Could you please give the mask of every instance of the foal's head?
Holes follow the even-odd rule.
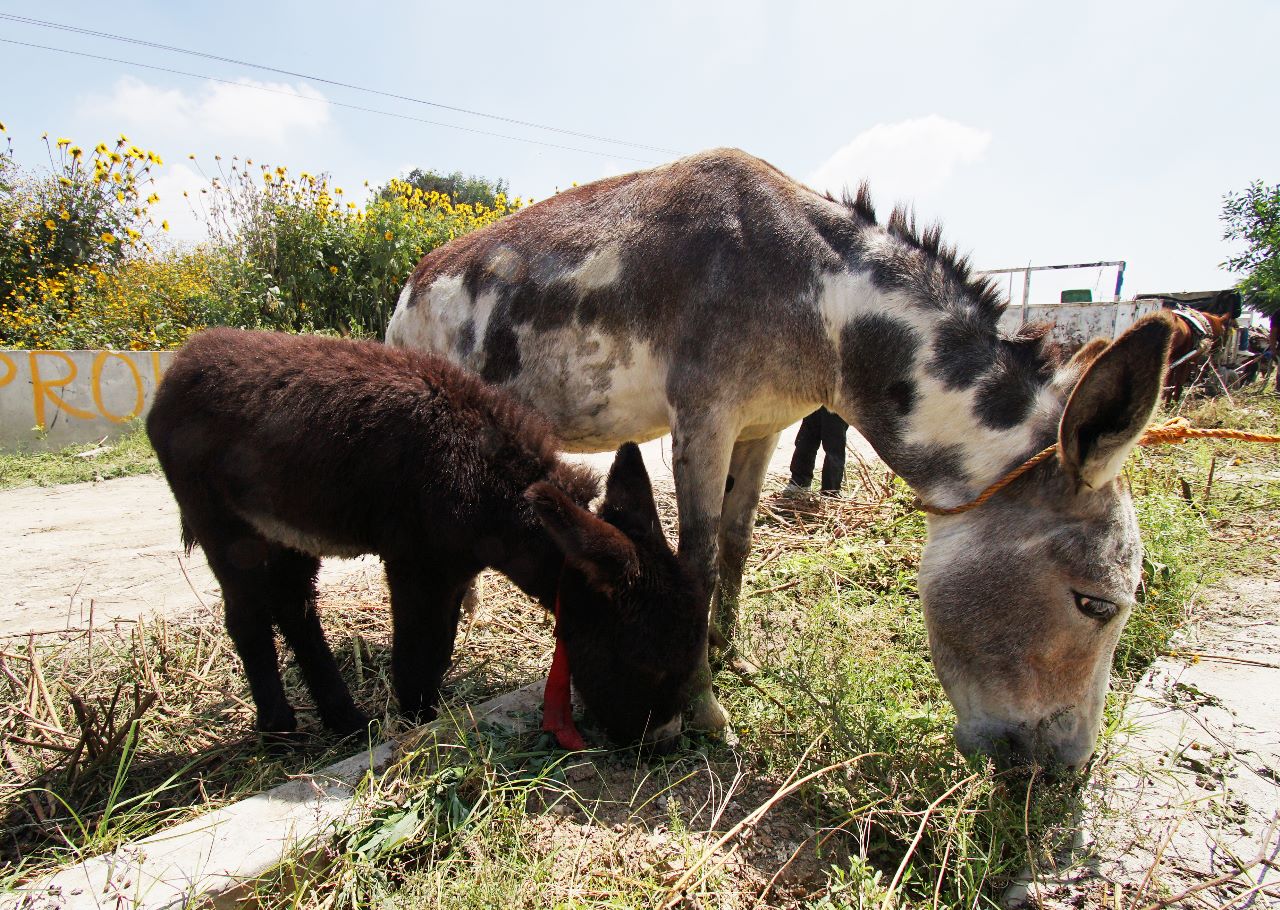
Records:
[[[963,751],[991,753],[1003,758],[1049,760],[1077,769],[1091,757],[1099,730],[1112,657],[1141,580],[1141,543],[1130,495],[1118,477],[1124,462],[1149,422],[1160,392],[1171,330],[1166,318],[1157,317],[1141,321],[1110,346],[1091,344],[1060,372],[1058,381],[1071,390],[1058,429],[1058,455],[972,511],[953,516],[932,516],[920,576],[921,592],[935,668],[958,714],[957,741]]]
[[[617,742],[643,741],[661,750],[673,746],[681,728],[680,714],[688,698],[688,686],[706,646],[707,610],[693,580],[680,566],[663,533],[648,477],[639,449],[629,442],[618,450],[607,481],[605,498],[596,515],[574,504],[562,491],[548,483],[536,483],[525,494],[564,554],[565,566],[559,589],[559,634],[568,650],[571,678],[585,705]]]

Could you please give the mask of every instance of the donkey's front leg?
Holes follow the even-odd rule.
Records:
[[[741,583],[745,565],[750,549],[760,493],[770,459],[777,446],[779,434],[772,434],[764,438],[738,441],[733,447],[726,494],[724,498],[719,529],[719,554],[717,586],[713,600],[712,618],[723,639],[722,647],[729,651],[733,648]]]
[[[710,597],[716,586],[719,523],[735,430],[715,422],[714,416],[719,410],[700,401],[696,412],[678,411],[673,428],[673,469],[679,514],[679,560],[700,584],[710,609]],[[698,729],[718,730],[727,725],[729,718],[712,693],[712,672],[706,651],[692,683],[691,724]]]

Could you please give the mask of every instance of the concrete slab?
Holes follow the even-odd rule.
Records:
[[[302,775],[275,788],[69,868],[0,897],[0,910],[174,910],[210,902],[216,907],[238,907],[241,885],[277,867],[283,861],[300,862],[320,844],[336,822],[356,816],[360,810],[359,785],[367,773],[384,771],[398,755],[397,743],[384,743],[314,773]],[[540,723],[540,706],[544,682],[540,681],[497,697],[470,709],[474,719],[518,733]],[[426,726],[404,738],[416,742],[448,721]]]

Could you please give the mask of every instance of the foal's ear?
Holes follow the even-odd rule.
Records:
[[[1102,337],[1097,337],[1087,342],[1072,355],[1068,365],[1082,371],[1094,362],[1110,345],[1110,340]]]
[[[1133,449],[1149,422],[1161,393],[1172,329],[1168,315],[1157,313],[1138,322],[1113,343],[1097,354],[1074,389],[1064,411],[1059,428],[1059,449],[1063,467],[1078,484],[1098,490],[1118,475],[1129,452]]]
[[[567,563],[582,573],[593,587],[608,595],[624,582],[639,573],[639,558],[634,545],[620,530],[577,505],[561,490],[547,482],[538,482],[529,487],[524,495],[563,554]]]
[[[633,441],[622,445],[617,451],[607,479],[605,497],[600,509],[600,516],[609,522],[662,539],[662,529],[650,481],[639,447]]]

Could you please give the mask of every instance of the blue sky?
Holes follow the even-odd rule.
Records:
[[[168,44],[484,112],[667,149],[662,151],[599,142],[481,118],[246,67],[1,20],[0,37],[188,71],[240,84],[231,85],[1,43],[0,114],[23,165],[45,162],[41,132],[90,145],[123,133],[166,158],[157,189],[180,236],[195,236],[180,191],[200,186],[188,152],[209,163],[216,152],[331,175],[352,193],[416,166],[505,177],[516,193],[542,198],[554,190],[714,146],[739,146],[816,187],[836,189],[868,177],[880,206],[909,199],[984,267],[1127,259],[1126,292],[1217,288],[1234,282],[1218,265],[1229,253],[1217,218],[1223,193],[1255,180],[1280,181],[1280,128],[1274,59],[1280,2],[880,3],[647,2],[642,4],[366,3],[36,3],[0,0],[0,11]],[[341,102],[581,149],[553,148],[350,110]],[[1036,276],[1032,299],[1054,298],[1060,285],[1111,290],[1115,275],[1093,270],[1057,282]]]

